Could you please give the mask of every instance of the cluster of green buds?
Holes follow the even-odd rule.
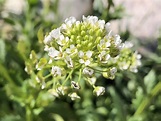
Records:
[[[107,78],[114,79],[117,71],[128,70],[134,72],[138,72],[137,68],[141,65],[140,59],[141,55],[131,50],[132,43],[128,42],[123,43],[121,40],[119,35],[112,35],[110,28],[110,23],[105,23],[105,20],[100,20],[95,16],[89,16],[87,17],[83,16],[82,21],[78,21],[73,17],[67,18],[63,24],[59,28],[52,30],[49,34],[45,36],[44,41],[45,46],[44,50],[47,54],[43,59],[42,57],[39,61],[35,61],[35,68],[38,74],[37,73],[36,79],[41,83],[43,88],[49,88],[49,92],[53,94],[54,96],[58,97],[62,95],[68,95],[73,100],[81,97],[76,93],[82,89],[84,84],[89,84],[94,88],[93,93],[97,96],[102,95],[105,91],[105,87],[96,85],[97,76],[102,75]],[[34,52],[31,52],[30,59],[32,60],[35,56]],[[26,70],[28,73],[32,73],[28,70],[33,67],[26,66]]]

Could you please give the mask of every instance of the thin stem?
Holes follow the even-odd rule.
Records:
[[[82,73],[82,69],[80,69],[79,73],[78,82],[80,82]]]
[[[53,75],[51,73],[47,75],[43,78],[46,79],[51,76]]]
[[[26,106],[26,121],[32,121],[33,120],[32,117],[32,112],[29,106]]]
[[[73,70],[71,70],[71,71],[66,78],[62,85],[64,85],[68,80],[71,76],[73,72]]]
[[[105,70],[101,70],[88,66],[90,68],[98,72],[106,72],[110,69]]]
[[[14,82],[14,79],[13,81],[9,74],[6,68],[1,64],[0,65],[0,75],[5,79],[11,84],[15,85],[16,86]]]
[[[158,82],[156,86],[152,89],[149,95],[147,95],[147,96],[141,103],[136,111],[134,115],[140,115],[148,106],[154,97],[158,95],[158,94],[161,90],[161,81],[159,82]]]

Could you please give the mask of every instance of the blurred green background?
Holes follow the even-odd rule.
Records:
[[[55,98],[47,93],[47,91],[35,86],[31,83],[32,79],[24,70],[26,62],[32,49],[40,56],[44,54],[42,43],[44,35],[54,28],[58,27],[63,22],[65,18],[72,15],[79,19],[84,15],[95,15],[102,19],[113,24],[120,24],[119,22],[123,21],[125,17],[129,16],[125,5],[130,6],[124,2],[120,3],[116,0],[63,0],[0,0],[0,121],[161,121],[161,63],[161,34],[159,28],[157,34],[152,36],[146,36],[147,33],[142,32],[141,29],[131,29],[131,25],[125,27],[124,31],[121,31],[121,26],[114,28],[114,32],[117,31],[121,36],[122,40],[126,41],[129,40],[135,44],[134,49],[135,50],[142,54],[142,65],[136,74],[129,72],[118,73],[116,78],[112,80],[101,77],[98,78],[98,84],[106,87],[106,91],[104,95],[96,98],[89,87],[88,87],[81,91],[81,100],[72,101],[65,97]],[[141,27],[143,25],[136,22],[137,26]],[[150,31],[149,25],[146,29]],[[124,22],[130,21],[130,18]],[[161,24],[156,26],[160,28]],[[140,30],[139,34],[136,33]],[[140,10],[140,14],[142,14]]]

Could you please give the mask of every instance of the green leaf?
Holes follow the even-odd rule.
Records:
[[[26,60],[27,57],[30,51],[30,43],[28,41],[20,40],[19,40],[17,45],[17,49],[23,59]]]
[[[0,62],[0,76],[7,80],[9,82],[7,83],[14,84],[15,84],[11,77],[10,76],[6,68],[5,69],[5,65],[4,67]]]
[[[145,95],[144,96],[143,89],[141,87],[137,87],[137,90],[135,94],[135,97],[132,101],[132,105],[134,109],[137,109],[140,104],[142,101]]]
[[[109,89],[109,90],[113,100],[114,106],[116,108],[117,112],[117,117],[119,121],[126,121],[126,117],[125,112],[123,105],[124,105],[121,99],[117,93],[116,92],[114,88],[112,87],[110,88]]]
[[[2,116],[1,121],[22,121],[21,117],[18,115],[7,115],[3,117]]]
[[[0,39],[0,61],[4,62],[5,60],[6,51],[5,48],[5,42],[4,41]]]
[[[60,115],[56,114],[52,114],[52,118],[56,121],[64,121],[64,120]]]
[[[144,81],[147,91],[148,94],[152,89],[156,83],[156,75],[154,70],[152,70],[144,77]]]
[[[36,66],[37,69],[40,70],[45,66],[46,63],[47,65],[47,61],[46,58],[41,58],[39,62]]]
[[[39,43],[43,43],[44,37],[43,29],[41,27],[38,31],[37,35]]]
[[[30,54],[30,58],[33,64],[35,64],[37,61],[37,56],[34,50],[32,50]]]

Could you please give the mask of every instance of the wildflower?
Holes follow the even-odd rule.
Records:
[[[141,57],[140,53],[139,55],[138,52],[135,52],[133,55],[132,60],[132,64],[130,66],[130,71],[135,72],[135,73],[138,72],[138,68],[137,70],[138,66],[141,66],[141,60],[140,62]]]
[[[64,86],[60,86],[62,85],[59,86],[56,88],[56,92],[60,95],[65,95],[67,92],[68,87]]]
[[[57,29],[52,30],[49,34],[52,38],[57,39],[61,36],[60,29],[61,28],[57,28]]]
[[[95,85],[96,81],[96,77],[90,77],[89,79],[88,77],[88,81],[91,85]]]
[[[67,95],[72,99],[70,100],[73,100],[80,99],[80,95],[79,97],[76,92],[74,92]]]
[[[61,76],[62,74],[62,69],[61,68],[57,66],[53,66],[51,72],[53,75],[54,76]]]
[[[118,46],[120,45],[122,40],[121,40],[119,35],[115,35],[114,42],[115,45]]]
[[[48,55],[56,60],[61,59],[62,55],[62,50],[60,46],[59,50],[60,49],[59,51],[54,48],[55,47],[50,47],[48,51],[49,52]]]
[[[72,57],[66,56],[65,61],[67,65],[68,68],[73,68],[74,67],[73,62],[71,58]]]
[[[86,80],[94,89],[93,93],[97,96],[101,95],[105,92],[105,88],[101,86],[95,86],[96,79],[95,75],[99,76],[102,75],[107,78],[114,79],[116,74],[117,70],[129,70],[133,72],[138,72],[137,68],[141,65],[140,56],[137,52],[131,51],[132,43],[128,42],[123,43],[119,35],[113,35],[110,29],[110,24],[108,21],[106,24],[104,20],[100,20],[95,16],[86,16],[88,17],[83,16],[81,21],[77,21],[76,18],[72,17],[67,18],[63,24],[58,28],[52,30],[49,34],[45,36],[44,41],[45,46],[44,51],[48,52],[48,58],[42,59],[37,64],[37,58],[34,62],[38,71],[41,70],[43,73],[43,69],[51,68],[51,73],[54,79],[59,81],[54,81],[54,88],[53,95],[65,95],[71,83],[71,88],[80,89],[80,81]],[[73,100],[81,98],[75,92],[71,92],[67,95]],[[28,65],[25,70],[31,73],[32,71]],[[78,82],[72,79],[77,79],[78,77]],[[61,75],[63,70],[63,76]],[[47,71],[45,70],[44,73]]]
[[[45,44],[50,43],[53,39],[51,35],[47,35],[49,36],[45,36],[44,42]]]
[[[98,45],[98,49],[101,50],[109,50],[109,48],[111,44],[111,43],[107,41],[107,43],[105,40],[101,40],[99,44]]]
[[[67,37],[62,36],[64,35],[60,35],[59,40],[57,40],[57,43],[62,46],[66,45],[69,40],[69,38]]]
[[[94,70],[90,68],[86,67],[83,69],[83,73],[86,75],[90,76],[90,77],[94,74]]]
[[[92,51],[87,51],[85,54],[83,51],[79,51],[79,57],[80,57],[79,61],[81,64],[85,64],[86,66],[90,64],[91,62]]]
[[[71,81],[71,87],[78,90],[79,88],[80,90],[80,87],[78,83],[79,82]]]
[[[95,86],[93,93],[97,96],[103,95],[105,92],[105,88],[101,86],[97,86],[96,88]]]
[[[73,55],[77,53],[78,51],[76,47],[75,48],[75,44],[74,46],[73,44],[69,46],[71,47],[66,49],[66,53],[69,54]]]
[[[74,17],[70,17],[66,19],[65,18],[65,22],[68,27],[72,27],[72,25],[76,22],[76,18]]]
[[[106,51],[102,51],[98,56],[100,61],[103,63],[107,63],[110,58],[110,54],[107,54]]]

